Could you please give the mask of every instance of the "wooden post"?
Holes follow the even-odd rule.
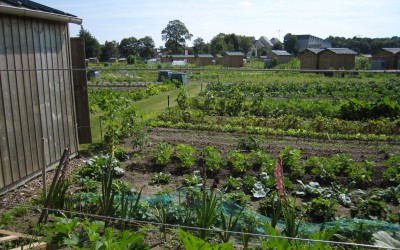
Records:
[[[168,108],[170,108],[170,97],[168,93],[167,97],[168,95]]]
[[[42,141],[43,157],[43,165],[42,172],[43,184],[43,188],[44,202],[46,199],[47,192],[46,175],[47,166],[46,162],[45,145],[45,139],[43,136]]]

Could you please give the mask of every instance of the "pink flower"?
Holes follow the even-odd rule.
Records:
[[[279,195],[282,196],[284,195],[283,177],[282,174],[281,161],[279,157],[278,156],[277,161],[275,167],[275,172],[276,188],[278,192]]]

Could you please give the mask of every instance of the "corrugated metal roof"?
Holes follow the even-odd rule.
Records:
[[[27,0],[0,0],[0,4],[3,3],[16,7],[29,9],[32,10],[42,11],[45,12],[50,13],[67,16],[72,17],[76,17],[76,16],[50,7],[31,1]]]
[[[313,52],[315,54],[317,54],[324,50],[325,49],[311,48],[307,48],[305,51],[307,50]]]
[[[215,57],[211,54],[197,54],[197,57],[202,58],[213,58]]]
[[[327,50],[329,50],[336,54],[351,55],[357,55],[358,53],[350,49],[346,48],[327,48]]]
[[[290,56],[293,55],[288,52],[284,50],[271,50],[271,52],[279,56]]]
[[[228,55],[229,56],[243,56],[245,55],[241,52],[225,52],[224,54]]]
[[[381,49],[389,52],[393,54],[396,54],[400,52],[400,48],[383,48]]]
[[[178,54],[176,55],[171,55],[171,57],[172,57],[175,58],[173,57],[180,58],[185,58],[194,57],[194,55],[188,55]]]

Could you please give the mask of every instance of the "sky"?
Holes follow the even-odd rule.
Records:
[[[282,41],[285,34],[290,33],[297,35],[304,34],[310,34],[322,38],[326,38],[331,35],[349,38],[356,37],[382,38],[387,37],[400,36],[400,0],[395,0],[112,0],[33,0],[39,3],[77,16],[83,20],[82,26],[87,30],[102,44],[106,41],[115,41],[120,42],[123,38],[134,37],[138,39],[147,36],[151,36],[155,43],[156,47],[165,46],[161,36],[161,31],[168,25],[169,21],[179,19],[194,37],[186,43],[191,46],[193,40],[200,37],[207,43],[219,33],[253,36],[257,39],[261,36],[265,36],[270,39],[276,37]],[[70,37],[76,36],[81,26],[74,24],[70,24]]]

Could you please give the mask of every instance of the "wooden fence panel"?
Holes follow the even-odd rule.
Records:
[[[12,182],[17,181],[20,177],[19,172],[19,168],[25,164],[23,150],[23,142],[21,136],[19,136],[21,133],[21,125],[18,119],[20,115],[19,110],[18,95],[16,85],[17,78],[16,77],[16,73],[14,69],[14,50],[13,43],[11,35],[5,35],[6,59],[6,66],[9,71],[8,74],[8,84],[6,81],[6,85],[8,85],[9,96],[9,100],[5,100],[6,106],[9,106],[6,116],[8,122],[7,123],[7,127],[10,151],[11,151],[11,160],[12,164],[11,168],[12,176]],[[5,34],[12,34],[11,21],[9,17],[3,18],[3,26]]]
[[[67,108],[67,115],[68,121],[69,135],[71,151],[74,152],[78,150],[78,146],[76,126],[76,118],[75,113],[74,102],[73,98],[66,98]],[[67,65],[69,71],[65,75],[65,79],[66,83],[70,83],[73,81],[71,69],[72,69],[70,57],[71,53],[68,25],[66,23],[63,32],[64,41],[63,46],[63,65]],[[65,97],[69,97],[73,96],[73,84],[65,84]]]
[[[7,67],[6,53],[4,29],[3,28],[3,18],[0,17],[0,81],[0,86],[1,90],[0,101],[0,118],[2,118],[0,121],[0,151],[2,166],[2,170],[0,174],[2,174],[2,182],[4,186],[12,183],[11,160],[10,156],[12,152],[9,148],[10,144],[8,139],[9,133],[9,126],[12,126],[12,120],[5,118],[10,116],[10,105],[6,104],[10,102],[10,96],[8,84],[8,72],[6,71]]]
[[[77,139],[71,66],[69,32],[67,23],[49,21],[32,18],[3,15],[0,18],[0,193],[21,183],[39,174],[44,165],[50,168],[60,160],[62,150],[69,145],[72,155],[76,155],[78,148],[78,139]],[[45,138],[44,153],[42,138]]]
[[[16,123],[19,123],[21,127],[21,131],[16,131],[15,136],[20,138],[20,143],[19,147],[22,151],[18,150],[18,155],[22,155],[23,159],[24,159],[23,164],[19,165],[18,169],[19,175],[18,179],[27,175],[27,166],[31,166],[32,164],[30,148],[29,135],[27,115],[26,104],[25,88],[24,83],[24,74],[22,64],[21,45],[19,33],[19,26],[18,19],[14,18],[11,18],[12,40],[12,44],[14,48],[14,56],[13,54],[15,71],[16,81],[13,85],[16,90],[16,94],[19,110],[19,116],[14,118]]]
[[[34,113],[33,107],[31,82],[29,60],[28,56],[30,52],[28,48],[27,31],[26,27],[29,21],[22,19],[18,19],[19,35],[20,39],[21,51],[21,65],[23,70],[23,83],[25,103],[26,116],[27,122],[28,136],[27,138],[28,144],[25,145],[27,150],[26,151],[27,157],[26,174],[28,175],[34,173],[33,166],[38,164],[38,156],[36,144]],[[29,158],[29,164],[27,163]]]
[[[85,57],[85,42],[83,38],[71,38],[71,56],[73,73],[75,104],[76,115],[78,127],[78,133],[79,143],[91,143],[92,141],[91,135],[90,120],[89,105],[87,87],[87,81]]]

